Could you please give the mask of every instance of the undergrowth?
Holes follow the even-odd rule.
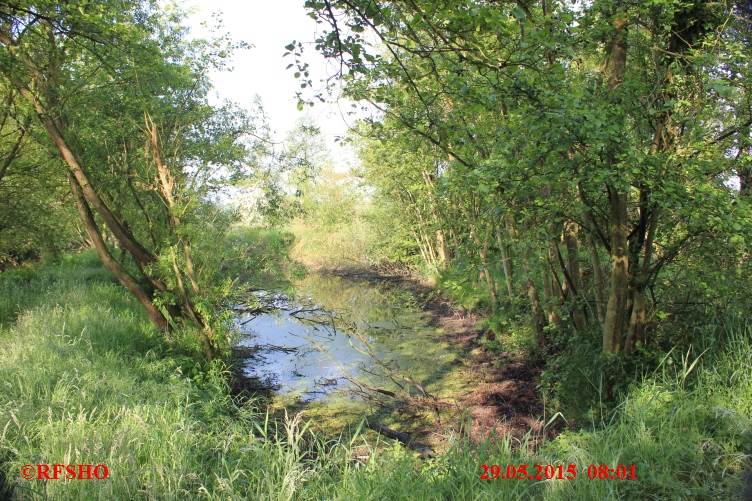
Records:
[[[311,432],[303,414],[275,422],[252,402],[240,407],[230,397],[222,364],[195,367],[201,351],[190,335],[176,331],[167,337],[153,329],[137,303],[108,276],[91,253],[64,257],[61,263],[0,274],[2,326],[0,336],[0,468],[15,499],[125,499],[396,500],[477,500],[735,499],[742,488],[742,476],[749,463],[752,402],[752,333],[749,325],[737,319],[718,321],[717,342],[696,351],[670,353],[655,372],[645,375],[640,384],[631,384],[619,405],[547,441],[533,433],[519,440],[507,437],[472,446],[463,436],[447,437],[448,451],[436,459],[421,461],[397,445],[381,453],[380,438],[355,422],[352,431],[334,438]],[[22,480],[20,470],[24,464],[107,464],[111,475],[103,481]],[[534,465],[577,465],[575,480],[481,480],[481,464],[524,465],[534,474]],[[589,480],[586,472],[589,465],[635,465],[636,480]]]

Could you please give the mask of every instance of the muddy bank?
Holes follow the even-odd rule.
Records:
[[[452,396],[457,401],[457,407],[445,417],[443,426],[439,423],[427,423],[419,429],[415,430],[418,436],[429,441],[434,447],[440,447],[448,435],[469,437],[475,443],[489,438],[492,433],[498,437],[510,434],[518,438],[522,437],[532,429],[539,439],[543,436],[542,428],[546,421],[542,399],[538,389],[542,367],[526,358],[526,353],[493,353],[486,350],[480,342],[486,334],[475,327],[484,317],[474,314],[469,314],[461,307],[457,307],[430,287],[413,280],[405,280],[401,284],[413,293],[419,300],[420,307],[431,317],[432,323],[442,332],[436,337],[449,343],[461,354],[456,361],[456,375],[467,381],[467,391]],[[552,438],[561,429],[553,427],[544,431],[547,438]],[[469,432],[460,422],[464,415],[469,421]]]

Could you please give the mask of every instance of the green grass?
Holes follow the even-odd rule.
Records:
[[[344,223],[331,227],[316,227],[312,232],[310,226],[317,223],[308,221],[297,221],[290,225],[290,230],[295,236],[295,242],[291,255],[299,262],[328,269],[368,267],[379,264],[381,259],[373,250],[373,237],[360,225]]]
[[[719,323],[713,338],[720,340],[693,365],[696,355],[674,353],[639,385],[633,385],[620,405],[591,428],[568,431],[545,443],[533,454],[526,439],[519,443],[509,438],[472,447],[459,437],[449,452],[433,462],[416,460],[411,452],[394,446],[379,454],[379,438],[370,431],[329,438],[310,432],[303,416],[273,422],[251,405],[239,408],[231,401],[220,366],[199,372],[201,377],[188,378],[201,352],[189,334],[174,333],[168,338],[153,330],[137,303],[108,276],[91,253],[64,257],[61,263],[0,274],[0,311],[4,322],[0,328],[0,466],[17,499],[128,499],[395,500],[474,500],[735,499],[741,489],[741,472],[749,465],[752,400],[752,331],[744,322]],[[578,465],[575,481],[480,481],[481,463],[505,465],[536,464]],[[105,463],[111,472],[106,481],[23,481],[18,471],[26,463]],[[589,480],[585,472],[587,464],[635,465],[637,481]]]

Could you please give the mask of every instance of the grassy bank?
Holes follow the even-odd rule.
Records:
[[[723,339],[692,366],[694,357],[667,359],[660,371],[633,387],[624,402],[594,428],[568,431],[529,454],[523,444],[508,440],[472,447],[457,437],[450,452],[435,461],[416,461],[410,452],[396,447],[377,457],[367,454],[379,438],[369,432],[345,437],[317,437],[306,431],[305,416],[274,423],[251,404],[240,408],[231,401],[222,369],[199,366],[200,348],[192,344],[193,336],[173,332],[168,338],[154,331],[138,304],[108,276],[92,253],[66,257],[59,263],[0,274],[0,467],[14,499],[387,499],[563,499],[735,499],[741,490],[741,472],[748,463],[752,405],[752,333],[745,323],[726,323]],[[540,481],[480,481],[481,463],[508,465],[528,464],[528,472],[535,474],[534,464],[577,465],[577,479]],[[106,463],[111,474],[103,481],[22,480],[21,466],[38,463]],[[588,464],[635,465],[636,481],[589,480],[585,472]],[[352,460],[352,449],[357,448],[360,460]]]

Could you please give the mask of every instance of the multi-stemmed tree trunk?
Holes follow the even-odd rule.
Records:
[[[73,176],[69,175],[70,187],[82,221],[87,232],[102,262],[115,277],[139,302],[143,306],[152,322],[159,328],[166,329],[169,325],[167,320],[160,310],[153,305],[151,296],[118,261],[112,255],[105,242],[89,205],[83,194],[79,184]]]
[[[195,146],[214,133],[193,132],[167,160],[159,142],[170,140],[186,108],[198,114],[185,118],[182,131],[194,126],[186,122],[211,108],[202,105],[206,82],[192,78],[188,57],[178,38],[171,41],[178,45],[143,44],[144,39],[158,34],[168,22],[153,6],[138,2],[102,0],[93,16],[92,3],[73,1],[60,6],[44,3],[3,7],[0,18],[0,73],[5,79],[4,85],[21,96],[47,136],[43,146],[52,146],[62,161],[77,209],[87,235],[107,269],[138,299],[157,328],[167,329],[177,321],[186,321],[199,327],[207,358],[213,359],[216,349],[207,313],[198,312],[196,299],[204,293],[183,217],[194,215],[183,201],[187,189],[178,178],[183,176],[183,162],[190,158],[194,165],[202,165],[201,154],[217,154]],[[139,150],[134,145],[142,131],[145,146],[136,165],[114,172],[110,146],[121,142],[126,153]],[[140,275],[137,279],[124,268],[122,259],[114,259],[101,233],[106,228],[117,246],[130,255]],[[132,125],[151,111],[174,125],[160,138],[155,123],[140,132]],[[92,94],[90,113],[80,115],[71,101],[80,100],[83,92]],[[142,226],[122,205],[134,203],[136,214],[143,214],[149,229],[139,232]],[[141,63],[148,67],[135,83],[129,80]],[[117,108],[116,120],[111,117],[108,104]],[[174,103],[162,96],[167,85]],[[130,177],[134,168],[138,173],[136,183]],[[192,153],[183,153],[183,147],[193,147]],[[88,124],[100,116],[102,124]],[[202,196],[191,190],[192,200]],[[134,84],[140,91],[130,93]]]

